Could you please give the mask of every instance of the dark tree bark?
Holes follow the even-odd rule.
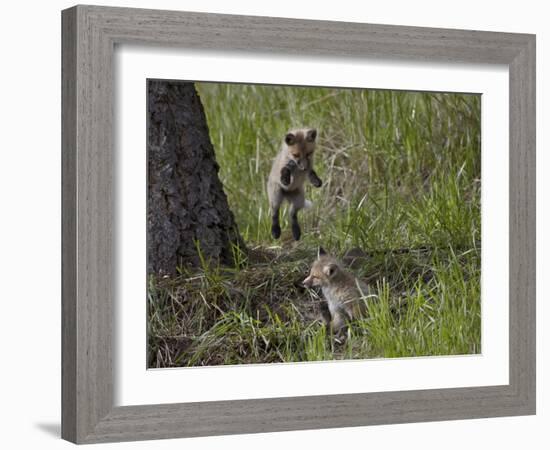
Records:
[[[202,104],[193,83],[161,80],[148,80],[148,187],[147,226],[148,272],[158,274],[175,274],[177,265],[198,265],[200,261],[197,250],[197,242],[203,256],[207,259],[229,265],[233,263],[232,245],[245,249],[232,213],[229,208],[222,184],[218,176],[219,167],[216,161]]]

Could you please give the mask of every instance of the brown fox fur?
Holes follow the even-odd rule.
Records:
[[[307,287],[320,286],[327,302],[331,317],[330,325],[333,331],[337,332],[345,326],[347,320],[353,320],[365,316],[367,309],[366,299],[373,297],[368,286],[344,268],[337,259],[329,255],[320,247],[318,258],[312,265],[309,275],[302,283]]]
[[[294,240],[300,240],[301,232],[297,216],[299,210],[307,206],[308,202],[305,198],[304,185],[306,178],[316,187],[323,185],[313,168],[313,155],[315,150],[317,133],[316,129],[310,128],[292,130],[286,134],[281,149],[273,162],[267,185],[267,189],[272,218],[272,225],[271,230],[272,236],[276,239],[280,238],[281,230],[279,220],[279,212],[281,204],[285,200],[291,204],[290,213]]]

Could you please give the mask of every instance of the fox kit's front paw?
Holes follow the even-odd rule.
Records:
[[[281,183],[285,186],[291,185],[290,184],[291,180],[291,171],[288,167],[284,167],[281,171]]]
[[[311,170],[309,173],[309,178],[311,183],[314,187],[318,188],[322,186],[322,181],[318,176],[314,170]]]

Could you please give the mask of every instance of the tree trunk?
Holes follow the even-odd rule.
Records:
[[[193,83],[161,80],[148,80],[148,182],[147,229],[148,273],[163,274],[174,274],[178,265],[200,265],[198,248],[205,259],[228,265],[233,264],[233,247],[246,248],[240,236],[220,180],[218,176],[219,167],[216,161],[202,104]]]

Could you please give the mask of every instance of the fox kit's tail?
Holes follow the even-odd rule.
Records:
[[[304,209],[310,209],[313,205],[313,204],[310,200],[306,199],[304,205]]]

